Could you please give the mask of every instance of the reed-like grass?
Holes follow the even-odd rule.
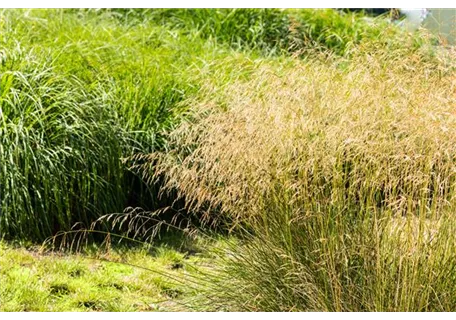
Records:
[[[0,229],[3,237],[28,237],[40,239],[62,228],[69,228],[71,223],[88,221],[106,210],[117,210],[123,206],[127,193],[122,189],[125,171],[123,170],[119,159],[127,149],[130,142],[126,131],[116,122],[115,118],[102,95],[88,94],[81,83],[74,79],[69,79],[54,73],[48,64],[39,65],[34,58],[32,53],[22,56],[23,62],[19,70],[11,69],[2,73],[2,90],[1,107],[2,113],[0,131],[1,146],[0,150],[1,166],[0,174],[1,210]],[[15,53],[6,52],[7,59]]]
[[[0,238],[26,238],[39,241],[61,230],[68,230],[75,223],[89,224],[103,214],[122,211],[129,205],[153,209],[158,205],[154,187],[145,185],[126,168],[121,160],[138,152],[152,152],[163,147],[163,133],[175,126],[185,107],[180,101],[198,91],[198,85],[189,80],[194,66],[205,64],[205,60],[227,52],[216,51],[211,42],[204,42],[169,31],[158,25],[145,23],[132,26],[120,21],[107,12],[52,10],[3,10],[0,14],[0,205]]]
[[[186,202],[188,209],[208,217],[216,215],[238,225],[240,234],[245,237],[244,245],[234,245],[221,263],[219,276],[211,279],[219,282],[219,289],[209,293],[219,304],[239,310],[368,311],[446,311],[455,309],[456,259],[454,209],[456,204],[455,181],[455,133],[456,83],[453,61],[438,54],[432,58],[417,51],[405,49],[401,50],[357,50],[350,62],[338,58],[295,62],[280,68],[260,65],[250,78],[237,81],[217,92],[218,98],[195,103],[193,122],[183,123],[171,138],[170,151],[143,157],[155,164],[149,174],[166,177],[168,190],[175,190]],[[208,92],[215,90],[209,85]]]

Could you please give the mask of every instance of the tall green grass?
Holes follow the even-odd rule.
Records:
[[[38,63],[30,53],[21,57],[23,62],[18,70],[12,65],[8,66],[8,71],[2,72],[2,97],[1,101],[2,119],[0,130],[2,144],[0,155],[2,160],[0,173],[1,211],[0,228],[3,236],[30,237],[36,239],[41,239],[62,228],[70,228],[71,224],[79,221],[87,223],[93,217],[108,210],[119,210],[124,204],[127,193],[123,189],[125,173],[119,160],[123,153],[127,151],[130,143],[127,132],[119,125],[102,95],[86,92],[83,84],[74,79],[69,79],[54,73],[49,65]],[[10,58],[7,52],[6,59]]]
[[[175,125],[185,110],[182,100],[196,92],[199,86],[191,81],[193,66],[204,65],[206,59],[220,54],[210,42],[204,42],[172,32],[154,24],[138,24],[132,27],[120,21],[107,12],[51,10],[3,10],[0,15],[0,60],[0,141],[0,232],[2,237],[11,238],[18,237],[40,240],[60,230],[67,230],[77,223],[88,225],[102,214],[118,212],[131,205],[153,209],[158,206],[157,193],[152,186],[146,186],[127,169],[121,160],[138,152],[151,152],[163,147],[163,134]]]
[[[269,56],[284,54],[301,55],[307,54],[309,49],[315,50],[317,48],[325,52],[330,51],[339,55],[349,55],[356,46],[364,42],[387,42],[401,35],[400,30],[392,25],[387,17],[382,16],[377,18],[368,17],[361,13],[347,12],[329,9],[189,9],[112,9],[116,17],[131,24],[147,21],[164,25],[177,30],[181,30],[187,34],[193,34],[205,39],[213,39],[219,43],[228,45],[238,50],[252,51],[258,54]]]

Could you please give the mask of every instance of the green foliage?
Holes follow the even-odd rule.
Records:
[[[12,65],[2,70],[2,82],[8,84],[1,101],[2,123],[0,130],[1,143],[0,156],[2,160],[0,173],[1,189],[1,211],[0,227],[3,236],[29,237],[39,239],[51,234],[60,228],[69,228],[71,223],[79,221],[87,223],[95,216],[107,210],[120,210],[125,203],[125,193],[122,188],[125,173],[119,159],[130,148],[128,134],[118,123],[102,95],[87,94],[83,84],[74,79],[63,77],[53,72],[48,64],[39,66],[32,54],[24,55],[19,71]]]
[[[309,48],[315,47],[324,51],[328,50],[340,55],[350,55],[353,50],[361,43],[379,43],[385,41],[393,41],[400,31],[392,26],[385,17],[374,18],[370,18],[359,13],[349,12],[343,12],[330,9],[324,9],[320,10],[293,10],[290,14],[291,20],[290,51],[295,52]]]
[[[87,226],[105,214],[121,224],[142,220],[135,208],[123,215],[111,215],[131,205],[159,209],[157,184],[146,185],[129,170],[143,168],[140,176],[163,184],[163,191],[182,200],[187,211],[205,222],[220,222],[241,234],[241,240],[221,250],[218,269],[198,271],[193,280],[206,290],[216,308],[227,310],[293,310],[368,311],[451,310],[456,302],[455,279],[454,171],[454,63],[429,46],[426,37],[406,35],[384,19],[331,10],[225,9],[116,9],[108,10],[3,10],[0,14],[0,226],[1,238],[27,238],[37,241],[79,223]],[[102,277],[94,266],[45,260],[38,268],[27,268],[32,262],[0,269],[0,296],[8,301],[1,310],[42,310],[54,304],[58,310],[137,310],[130,300],[117,303],[125,292],[141,291],[151,296],[159,294],[176,300],[187,291],[150,274],[136,275],[140,281],[132,285],[122,277],[132,275],[132,268],[107,267]],[[186,255],[159,248],[157,261],[173,270],[183,269]],[[31,259],[14,255],[0,243],[0,261]],[[54,275],[42,281],[38,279],[50,270]],[[151,230],[145,224],[134,230]],[[167,210],[156,210],[153,217]]]
[[[68,230],[75,223],[89,224],[103,213],[122,212],[127,205],[155,206],[156,193],[133,176],[122,163],[122,159],[138,152],[149,152],[163,147],[163,134],[175,124],[184,108],[179,103],[198,88],[186,79],[186,73],[195,56],[211,55],[210,47],[202,43],[175,37],[159,27],[139,25],[132,29],[115,19],[82,11],[72,12],[53,10],[4,10],[0,16],[1,22],[0,110],[0,211],[0,236],[9,238],[18,237],[40,240],[60,230]]]
[[[289,21],[288,15],[282,11],[277,9],[197,9],[193,10],[183,9],[178,10],[170,9],[163,10],[150,10],[150,18],[156,21],[186,30],[186,32],[196,32],[204,38],[211,38],[221,43],[225,43],[237,49],[256,49],[268,53],[277,51],[286,46],[288,33]]]
[[[310,49],[318,48],[323,51],[328,50],[340,55],[349,55],[355,46],[363,42],[383,42],[389,37],[389,41],[400,33],[398,29],[391,25],[386,17],[371,18],[362,13],[346,12],[330,9],[313,10],[308,9],[183,9],[123,9],[113,11],[124,21],[136,22],[141,21],[149,21],[169,26],[183,31],[187,33],[195,33],[205,39],[213,39],[220,43],[227,44],[236,49],[252,50],[267,55],[273,55],[286,53],[296,55],[304,54]]]

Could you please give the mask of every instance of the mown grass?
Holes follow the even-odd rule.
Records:
[[[52,252],[36,246],[23,244],[19,246],[12,243],[0,242],[0,311],[124,311],[190,311],[208,308],[197,303],[198,292],[194,288],[192,281],[197,265],[201,268],[212,263],[212,259],[205,251],[206,244],[183,245],[179,238],[168,236],[165,241],[155,246],[101,246],[81,248],[80,252]]]

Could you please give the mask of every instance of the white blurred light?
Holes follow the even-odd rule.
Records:
[[[424,8],[400,8],[400,12],[404,14],[406,18],[403,24],[408,30],[412,31],[418,29],[421,25],[428,15],[430,11],[428,9]]]

